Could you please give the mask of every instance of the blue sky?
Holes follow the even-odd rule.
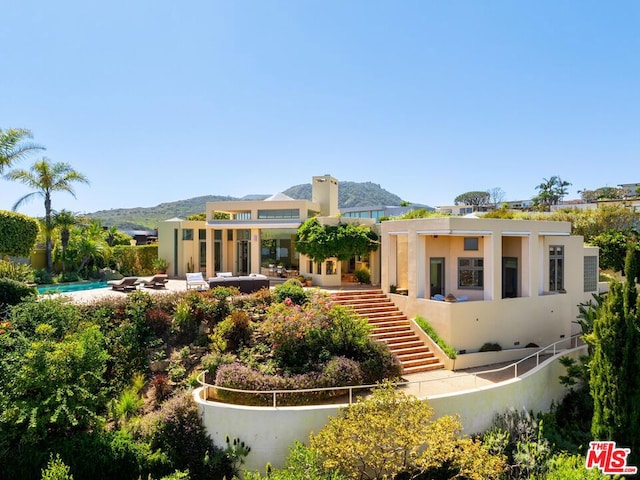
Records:
[[[342,181],[371,181],[406,200],[435,206],[451,204],[459,193],[500,187],[508,200],[531,198],[542,179],[557,175],[572,183],[569,198],[578,197],[577,191],[640,181],[640,1],[393,1],[352,0],[346,1],[210,0],[174,1],[20,0],[2,6],[0,97],[0,128],[29,127],[51,161],[66,162],[89,177],[92,185],[76,187],[77,199],[61,192],[53,198],[53,208],[82,212],[124,207],[141,207],[208,194],[241,196],[252,193],[273,194],[327,172]],[[8,209],[28,190],[23,186],[0,179],[0,208]],[[36,216],[44,213],[38,199],[19,211]],[[33,156],[14,166],[27,169],[39,156]]]

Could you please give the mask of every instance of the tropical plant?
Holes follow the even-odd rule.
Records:
[[[552,205],[557,205],[568,192],[567,187],[572,184],[563,180],[558,176],[551,176],[549,179],[543,178],[543,182],[536,186],[539,193],[533,199],[534,203],[541,211],[549,211]]]
[[[44,156],[41,160],[35,162],[30,170],[13,170],[6,175],[8,179],[22,183],[34,190],[20,198],[14,205],[12,210],[17,210],[21,205],[30,200],[35,196],[43,196],[45,209],[45,235],[47,267],[48,271],[52,271],[52,261],[51,254],[52,246],[51,233],[53,229],[51,198],[52,193],[60,191],[69,192],[75,199],[75,194],[72,184],[77,182],[88,184],[88,179],[82,174],[74,170],[69,164],[60,162],[52,163]]]
[[[152,265],[156,272],[158,272],[162,273],[166,272],[169,266],[169,262],[167,261],[163,258],[158,257],[152,261]],[[193,270],[188,270],[191,271]]]
[[[43,150],[45,147],[26,141],[33,138],[32,134],[28,129],[18,128],[10,128],[6,130],[0,129],[0,175],[5,167],[9,167],[16,161],[37,150]]]
[[[70,230],[78,221],[76,216],[71,212],[64,209],[53,214],[53,225],[58,228],[60,232],[61,246],[62,273],[64,274],[66,269],[65,254],[65,250],[69,243],[70,234]]]

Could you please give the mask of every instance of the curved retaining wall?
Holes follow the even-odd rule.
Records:
[[[208,401],[201,398],[202,388],[194,390],[194,399],[199,405],[205,428],[216,445],[224,447],[226,437],[237,437],[251,447],[251,452],[247,457],[243,466],[244,470],[264,472],[267,461],[275,467],[283,466],[289,451],[295,440],[306,443],[310,433],[317,432],[327,423],[330,416],[335,416],[342,405],[330,405],[295,407],[247,407]],[[515,379],[475,389],[422,397],[427,399],[434,410],[436,416],[459,414],[466,433],[470,434],[484,431],[490,427],[495,414],[511,408],[539,411],[548,411],[552,402],[561,400],[566,393],[566,388],[558,382],[558,377],[567,373],[559,361],[560,356],[580,357],[588,347],[582,346],[549,358],[537,367]]]

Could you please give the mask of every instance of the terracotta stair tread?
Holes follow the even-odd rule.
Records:
[[[409,320],[381,290],[367,290],[365,291],[349,291],[335,293],[332,297],[333,302],[352,308],[359,315],[366,318],[374,328],[370,336],[378,341],[385,343],[393,354],[397,356],[402,365],[405,374],[444,368],[444,366],[429,348],[414,332],[411,328]]]

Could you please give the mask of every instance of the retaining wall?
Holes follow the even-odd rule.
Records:
[[[242,469],[263,472],[267,462],[276,467],[283,466],[290,448],[296,439],[306,444],[310,433],[319,431],[327,423],[330,416],[335,416],[342,405],[329,405],[294,407],[250,407],[233,405],[204,400],[201,395],[202,388],[194,390],[194,397],[200,408],[205,428],[217,446],[224,446],[227,435],[231,438],[237,437],[252,448]],[[582,346],[561,353],[543,362],[539,366],[517,378],[503,382],[468,390],[421,397],[427,399],[434,410],[436,416],[459,414],[466,434],[483,432],[490,427],[496,413],[503,412],[511,408],[539,411],[548,411],[552,403],[561,400],[566,393],[566,388],[558,382],[558,377],[567,373],[558,360],[562,355],[577,358],[585,353],[587,346]]]

